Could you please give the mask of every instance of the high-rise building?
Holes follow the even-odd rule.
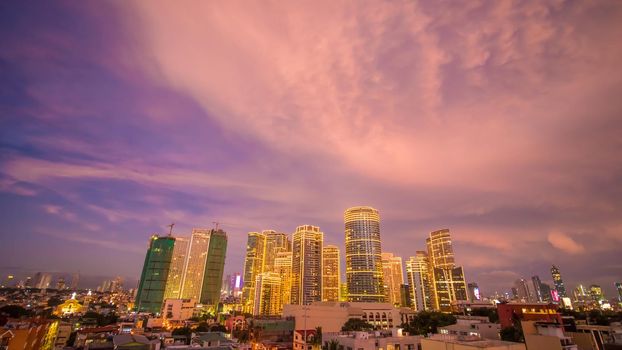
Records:
[[[402,258],[390,253],[382,253],[383,279],[386,298],[387,301],[395,306],[399,306],[401,302],[400,291],[400,286],[404,284],[402,262]]]
[[[340,259],[339,248],[334,245],[328,245],[323,247],[322,260],[323,260],[322,267],[322,301],[339,301],[340,283]]]
[[[210,230],[206,229],[195,228],[192,231],[187,259],[186,260],[184,276],[182,281],[181,296],[182,299],[192,299],[196,301],[200,299],[208,253],[210,237]]]
[[[220,300],[220,294],[227,248],[227,241],[228,243],[226,232],[221,229],[210,230],[210,235],[208,251],[201,291],[199,301],[201,304],[212,305],[218,304]]]
[[[518,293],[518,298],[524,301],[525,302],[529,302],[533,301],[531,295],[528,284],[526,280],[522,278],[515,280],[515,287]]]
[[[79,279],[79,273],[74,273],[72,276],[71,284],[70,285],[70,289],[74,291],[78,289]]]
[[[412,300],[409,285],[403,283],[400,287],[400,307],[412,307]]]
[[[474,302],[481,300],[481,295],[480,290],[477,283],[467,283],[469,301]]]
[[[48,273],[40,273],[40,272],[35,275],[35,282],[36,280],[35,288],[41,289],[45,289],[50,288],[52,281],[52,275]]]
[[[345,231],[346,280],[348,289],[348,301],[355,302],[385,302],[381,252],[380,221],[378,210],[364,206],[348,208],[344,213]]]
[[[535,275],[536,276],[532,276],[533,297],[534,301],[538,302],[542,302],[544,300],[543,297],[541,287],[541,282],[539,276]]]
[[[406,263],[406,271],[411,300],[411,304],[414,309],[418,311],[430,310],[433,309],[432,298],[433,291],[432,288],[429,273],[430,269],[428,255],[425,251],[416,251],[416,255],[409,258]]]
[[[291,243],[288,237],[285,233],[279,233],[273,230],[265,230],[261,232],[266,236],[266,243],[263,272],[274,272],[274,262],[278,253],[283,252],[291,251]]]
[[[601,286],[599,285],[591,285],[589,289],[589,293],[591,297],[594,301],[599,301],[604,299],[604,297]]]
[[[444,312],[451,312],[451,302],[459,300],[467,300],[466,285],[463,268],[455,265],[454,254],[449,229],[441,229],[443,230],[433,231],[426,240],[430,268],[429,272],[433,293],[432,301],[435,309]]]
[[[160,313],[164,298],[164,294],[174,247],[175,238],[166,236],[161,237],[154,235],[150,240],[137,292],[135,307],[138,312]]]
[[[552,298],[551,289],[549,285],[545,283],[541,283],[540,286],[543,302],[552,302],[553,299]]]
[[[59,276],[56,283],[56,289],[59,290],[64,290],[66,288],[65,279],[63,276]]]
[[[306,305],[316,301],[321,301],[322,285],[322,262],[323,234],[317,226],[307,225],[302,225],[297,228],[293,235],[292,246],[292,283],[291,304]]]
[[[282,305],[291,304],[292,273],[292,251],[278,252],[274,262],[275,271],[279,276],[281,280],[282,286]]]
[[[176,237],[175,240],[174,249],[165,291],[165,299],[182,299],[181,295],[182,285],[188,253],[189,243],[189,239],[184,237]]]
[[[253,315],[260,316],[280,316],[282,311],[282,287],[283,285],[279,274],[275,272],[264,272],[257,275],[255,283],[255,291]]]
[[[618,295],[618,301],[622,302],[622,282],[616,282],[615,285]]]
[[[555,289],[557,292],[560,298],[568,296],[566,294],[566,292],[565,288],[561,275],[560,270],[554,265],[552,265],[551,269],[551,273],[555,287]]]
[[[249,232],[248,234],[244,270],[242,296],[243,303],[245,312],[252,312],[254,307],[255,286],[256,278],[260,273],[263,273],[264,265],[264,258],[266,247],[266,235],[258,232]]]

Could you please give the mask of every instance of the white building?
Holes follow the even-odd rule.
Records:
[[[163,323],[173,324],[177,324],[189,319],[193,317],[194,309],[196,305],[196,300],[192,299],[165,299],[163,305],[161,314],[163,319]]]
[[[423,336],[406,336],[402,334],[401,329],[393,329],[392,331],[360,332],[348,332],[322,333],[322,337],[323,345],[327,347],[331,341],[336,341],[346,350],[417,350]]]
[[[488,317],[468,316],[458,316],[456,324],[446,326],[437,328],[440,334],[446,334],[460,336],[475,336],[484,339],[488,339],[499,340],[500,324],[496,323],[489,323]]]

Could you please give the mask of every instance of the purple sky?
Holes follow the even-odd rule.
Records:
[[[516,278],[537,275],[550,282],[550,264],[558,264],[568,285],[600,283],[611,297],[614,283],[622,278],[622,1],[597,1],[450,1],[337,1],[200,1],[183,3],[148,1],[75,2],[63,1],[31,3],[5,1],[0,4],[0,272],[64,271],[103,276],[120,274],[134,279],[140,274],[148,237],[173,221],[178,235],[188,235],[192,227],[210,227],[215,220],[230,234],[226,273],[241,271],[247,231],[273,229],[290,233],[300,224],[315,224],[325,232],[325,242],[343,246],[343,210],[353,205],[369,205],[381,210],[383,249],[406,258],[424,247],[429,230],[451,228],[458,263],[465,266],[468,281],[479,282],[485,294],[508,289]]]

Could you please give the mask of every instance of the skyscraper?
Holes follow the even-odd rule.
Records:
[[[600,285],[591,285],[589,288],[589,293],[591,297],[594,301],[599,301],[605,299],[603,294],[602,289]]]
[[[339,301],[340,283],[340,260],[339,247],[332,245],[328,245],[323,247],[322,260],[323,258],[322,270],[322,301]]]
[[[274,272],[264,272],[257,275],[255,283],[255,291],[253,315],[260,316],[279,316],[282,311],[282,282],[278,273]]]
[[[468,295],[469,301],[473,302],[481,300],[481,295],[480,290],[477,283],[468,283],[467,285],[468,291]]]
[[[458,300],[467,300],[466,289],[466,284],[464,276],[463,268],[455,265],[454,254],[449,229],[441,229],[443,230],[433,231],[426,240],[430,268],[429,272],[433,293],[432,301],[435,309],[444,312],[451,312],[451,302]]]
[[[210,232],[209,246],[200,296],[199,302],[202,304],[211,305],[215,305],[219,303],[225,261],[227,248],[227,237],[226,232],[221,229],[212,229]]]
[[[242,296],[243,305],[245,312],[252,312],[254,305],[253,300],[255,296],[255,284],[257,275],[263,272],[264,266],[264,258],[266,246],[266,235],[258,232],[249,232],[247,240],[246,254],[244,266],[244,270]]]
[[[618,301],[622,302],[622,282],[616,282],[615,285],[618,295]]]
[[[292,283],[291,304],[306,305],[316,301],[321,301],[322,285],[322,262],[323,234],[317,226],[303,225],[298,227],[293,235],[292,246]]]
[[[79,273],[74,273],[72,276],[71,284],[70,285],[70,289],[74,291],[77,290],[79,282]]]
[[[523,300],[525,302],[529,302],[533,301],[531,295],[528,284],[526,280],[522,278],[515,280],[515,287],[517,291],[518,295],[518,298]]]
[[[345,232],[346,279],[348,291],[348,301],[355,302],[385,302],[382,264],[380,232],[380,219],[378,211],[370,207],[360,206],[347,209],[344,214]]]
[[[381,254],[383,270],[383,279],[386,297],[386,301],[396,306],[399,306],[401,302],[400,293],[400,286],[404,284],[402,261],[402,257],[395,256],[391,253],[383,253]]]
[[[541,284],[542,284],[540,280],[539,276],[535,275],[536,276],[532,276],[533,296],[534,301],[541,302],[545,299],[543,299]]]
[[[175,237],[160,237],[154,234],[150,240],[144,263],[136,297],[136,305],[135,307],[138,312],[159,313],[161,310],[167,280],[174,248]]]
[[[281,279],[282,287],[282,305],[291,304],[292,273],[292,254],[291,250],[286,252],[278,252],[274,263],[275,267],[275,271]]]
[[[410,289],[411,305],[416,311],[433,310],[432,297],[433,292],[429,275],[430,268],[429,265],[428,254],[424,251],[416,251],[416,255],[409,258],[406,264],[406,269],[408,284]]]
[[[181,294],[182,284],[184,276],[186,261],[188,255],[189,239],[184,237],[176,237],[175,240],[171,264],[170,267],[169,274],[166,285],[165,295],[165,299],[181,299]]]
[[[565,297],[567,296],[564,284],[559,270],[555,265],[552,265],[551,270],[552,277],[554,282],[555,288],[557,291],[560,298]]]
[[[266,246],[264,260],[264,265],[263,272],[274,272],[274,262],[276,257],[279,252],[291,251],[291,243],[288,237],[285,233],[279,233],[273,230],[265,230],[261,232],[266,236]]]
[[[48,273],[44,273],[38,272],[35,276],[35,288],[41,289],[45,289],[50,288],[52,281],[52,275]]]
[[[192,231],[187,259],[186,260],[185,270],[181,292],[181,298],[186,299],[193,299],[198,303],[200,299],[208,252],[210,236],[210,230],[206,229],[195,228]]]

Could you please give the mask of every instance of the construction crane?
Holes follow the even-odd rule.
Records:
[[[175,225],[174,221],[173,223],[172,223],[166,226],[170,228],[168,236],[170,237],[172,236],[172,232],[173,228]]]

